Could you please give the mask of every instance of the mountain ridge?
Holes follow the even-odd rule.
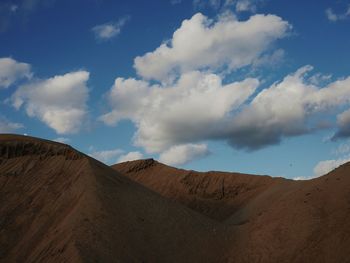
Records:
[[[343,165],[325,176],[310,181],[296,181],[270,177],[221,172],[212,172],[203,173],[178,169],[164,165],[153,160],[144,160],[118,164],[110,167],[66,145],[25,136],[0,135],[0,147],[1,151],[0,164],[0,262],[193,262],[332,262],[349,262],[348,251],[350,244],[350,164]],[[80,158],[69,158],[76,155]]]

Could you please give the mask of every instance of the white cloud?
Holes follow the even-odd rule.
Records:
[[[33,81],[28,84],[20,86],[17,91],[13,94],[12,99],[13,106],[17,109],[23,107],[26,111],[27,115],[31,117],[36,117],[60,134],[74,133],[79,131],[87,114],[86,104],[88,97],[88,90],[86,83],[89,78],[89,72],[83,71],[77,71],[43,80],[37,80]]]
[[[247,79],[243,81],[223,85],[218,75],[195,71],[181,75],[178,81],[172,85],[150,85],[147,81],[117,78],[108,96],[112,110],[100,118],[108,125],[114,125],[123,119],[130,119],[135,123],[137,130],[134,137],[134,143],[138,146],[143,147],[147,152],[158,153],[168,150],[172,146],[213,139],[228,140],[233,147],[254,150],[273,144],[277,144],[285,137],[295,136],[314,131],[321,128],[320,122],[316,121],[319,114],[332,114],[331,110],[350,104],[350,77],[332,82],[324,87],[319,87],[311,83],[307,77],[311,70],[312,66],[306,66],[285,77],[282,81],[262,90],[250,100],[248,100],[254,93],[260,81],[254,79]]]
[[[130,152],[124,155],[120,156],[120,157],[117,162],[119,163],[123,162],[137,160],[145,158],[143,157],[145,156],[141,153],[137,151],[133,152]]]
[[[112,38],[115,37],[120,34],[121,31],[124,26],[128,21],[130,18],[129,16],[125,16],[117,21],[118,22],[111,22],[95,26],[92,29],[97,39],[102,40],[107,40]]]
[[[350,17],[350,5],[349,5],[344,13],[337,14],[330,8],[326,9],[325,13],[329,21],[334,22],[342,20],[344,20]]]
[[[326,174],[343,164],[350,161],[350,157],[345,157],[347,158],[335,159],[322,161],[317,164],[314,168],[314,177],[318,177]]]
[[[207,156],[209,153],[209,151],[206,144],[185,144],[183,145],[178,145],[174,146],[167,150],[161,153],[159,158],[160,162],[170,165],[182,165],[194,160]]]
[[[25,63],[18,62],[15,60],[11,58],[0,58],[0,89],[3,88],[7,88],[11,85],[15,83],[17,81],[24,78],[29,79],[32,77],[31,68],[29,64]]]
[[[271,15],[255,15],[244,21],[239,21],[231,14],[227,13],[214,22],[201,14],[196,14],[190,19],[183,22],[168,44],[163,44],[153,52],[148,53],[144,56],[135,58],[135,68],[144,80],[117,78],[108,95],[111,110],[99,118],[108,125],[116,125],[120,120],[129,119],[135,124],[134,144],[149,153],[159,153],[164,157],[182,145],[196,144],[201,141],[222,139],[229,142],[233,147],[254,150],[270,145],[279,143],[283,138],[307,133],[323,128],[321,114],[331,115],[340,108],[350,104],[350,77],[332,82],[330,75],[315,74],[310,76],[311,66],[303,67],[267,88],[258,91],[259,80],[250,78],[237,82],[226,83],[222,81],[225,76],[222,72],[233,71],[248,65],[254,68],[269,61],[276,63],[283,57],[283,50],[278,50],[273,53],[265,52],[276,39],[284,37],[291,26],[279,17]],[[160,84],[152,84],[145,79],[161,80]],[[211,72],[219,71],[221,75]]]
[[[288,31],[291,27],[288,23],[279,17],[274,15],[257,15],[251,16],[247,21],[238,21],[234,15],[230,13],[226,13],[218,18],[215,22],[200,13],[196,13],[191,19],[183,21],[181,27],[175,31],[172,38],[168,43],[164,43],[154,51],[135,58],[134,66],[139,75],[147,79],[152,79],[164,81],[174,76],[176,72],[184,73],[194,70],[206,69],[219,70],[226,67],[229,70],[234,70],[251,64],[263,54],[271,45],[275,41],[286,36]]]
[[[0,133],[11,133],[19,129],[23,128],[23,125],[19,123],[15,123],[10,121],[6,118],[5,117],[0,115]]]
[[[118,156],[122,154],[124,151],[120,149],[116,148],[118,149],[107,150],[99,151],[94,151],[88,155],[98,160],[107,164],[112,164],[116,162]]]
[[[284,78],[282,82],[277,83],[266,89],[261,91],[243,111],[237,115],[233,122],[231,133],[231,144],[237,148],[256,149],[271,144],[278,143],[283,137],[299,135],[316,129],[317,125],[310,123],[309,120],[317,114],[336,107],[350,103],[350,77],[345,79],[333,82],[322,88],[316,86],[307,81],[306,74],[313,69],[310,65],[301,68],[295,73]]]
[[[252,0],[238,0],[236,3],[236,7],[235,7],[237,12],[248,12],[246,11],[252,12],[256,12],[256,6],[253,2]]]
[[[220,76],[213,74],[207,74],[196,71],[183,74],[175,84],[170,86],[149,85],[147,82],[133,79],[127,79],[117,78],[108,96],[112,110],[100,118],[108,125],[113,125],[123,119],[130,119],[135,123],[138,130],[135,136],[135,144],[144,148],[149,152],[161,152],[176,144],[182,144],[210,137],[217,133],[221,133],[226,124],[223,122],[230,113],[235,110],[252,95],[259,83],[257,79],[247,79],[241,82],[236,82],[223,85]]]

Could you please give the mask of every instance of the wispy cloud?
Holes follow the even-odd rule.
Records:
[[[11,24],[14,20],[19,19],[26,21],[29,15],[36,11],[38,9],[52,6],[56,0],[15,0],[17,1],[9,0],[0,0],[0,33],[5,32],[9,28]]]
[[[6,118],[4,116],[0,115],[0,133],[10,133],[22,128],[23,128],[23,125],[20,123],[15,123],[10,121]]]
[[[348,19],[350,16],[350,6],[349,4],[346,11],[342,13],[336,13],[330,8],[326,9],[325,13],[329,21],[334,22],[336,22],[342,20]]]
[[[223,12],[229,10],[234,10],[236,13],[245,12],[255,13],[260,2],[264,1],[262,0],[193,0],[193,5],[195,10],[197,10],[205,8],[210,8],[217,11]]]
[[[114,21],[95,26],[91,29],[95,35],[96,39],[101,40],[108,40],[117,36],[120,34],[122,29],[125,25],[130,19],[130,16],[125,16],[116,21],[117,22]]]

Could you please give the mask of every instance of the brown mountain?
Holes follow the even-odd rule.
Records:
[[[174,200],[204,215],[217,221],[224,233],[225,247],[224,259],[229,259],[229,262],[350,262],[350,163],[343,165],[327,175],[316,179],[305,181],[294,181],[281,178],[233,173],[213,172],[204,173],[182,170],[167,166],[152,160],[140,160],[113,165],[114,169],[130,179],[143,185],[169,199]]]
[[[215,172],[201,173],[176,169],[151,160],[142,160],[117,164],[111,168],[63,144],[28,137],[9,135],[0,135],[0,262],[312,262],[349,262],[350,234],[350,165],[346,164],[327,175],[310,181],[294,181],[278,178],[230,173]]]

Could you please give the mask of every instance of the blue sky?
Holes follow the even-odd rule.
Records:
[[[195,170],[220,170],[262,174],[292,178],[306,178],[320,175],[350,159],[350,65],[350,1],[340,1],[222,0],[162,0],[156,1],[58,0],[2,0],[0,6],[0,132],[24,134],[65,142],[109,164],[121,161],[152,157],[168,164]]]

